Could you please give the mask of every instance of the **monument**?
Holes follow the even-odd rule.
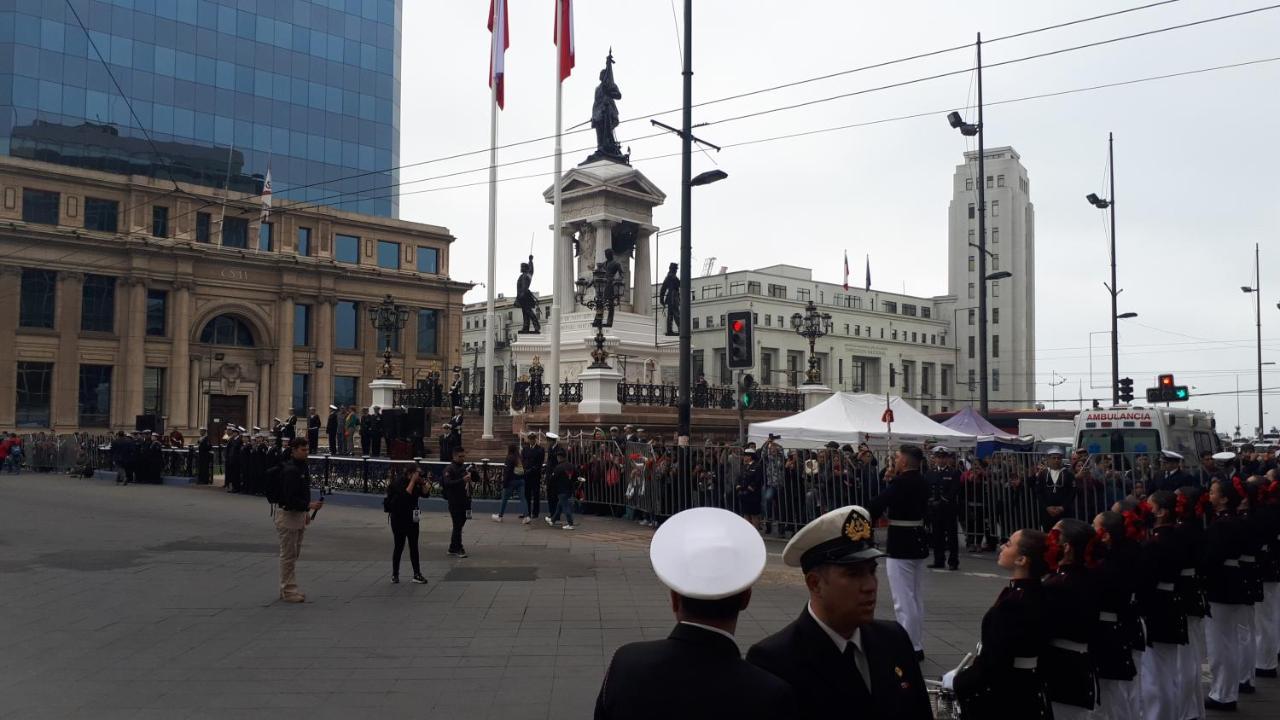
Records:
[[[564,243],[561,294],[564,311],[561,324],[561,381],[584,381],[584,403],[578,410],[587,413],[621,412],[613,392],[606,385],[589,394],[583,375],[595,361],[591,354],[596,346],[595,312],[574,302],[578,280],[592,281],[598,266],[607,274],[616,303],[606,311],[602,330],[610,368],[591,368],[588,377],[608,376],[616,389],[617,382],[674,382],[678,371],[678,345],[658,330],[658,316],[654,301],[650,240],[658,228],[652,223],[653,208],[664,203],[666,195],[630,162],[614,135],[619,118],[616,102],[622,96],[614,78],[612,54],[600,74],[590,121],[596,132],[597,149],[581,164],[562,174],[562,227],[555,229],[555,241]],[[525,372],[535,356],[545,359],[551,349],[548,335],[519,334],[512,347],[518,372]],[[546,203],[553,203],[553,187],[543,192]],[[557,378],[545,379],[554,389]]]

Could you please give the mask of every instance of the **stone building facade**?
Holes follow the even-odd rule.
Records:
[[[269,427],[272,420],[317,406],[323,416],[329,403],[368,405],[385,342],[393,344],[395,369],[409,385],[426,371],[447,369],[460,362],[463,295],[470,285],[448,279],[451,234],[441,227],[279,201],[264,223],[260,198],[142,176],[122,176],[15,158],[0,157],[0,378],[0,429],[50,429],[57,432],[132,429],[138,416],[158,415],[166,428],[190,433],[200,426],[218,427],[228,422]],[[378,337],[367,312],[387,295],[410,309],[409,322],[397,338]]]

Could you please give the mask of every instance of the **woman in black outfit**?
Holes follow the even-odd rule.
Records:
[[[410,559],[413,570],[413,582],[419,584],[427,583],[420,570],[419,555],[419,519],[418,498],[427,497],[426,482],[420,469],[416,466],[406,473],[394,476],[389,484],[385,504],[394,539],[392,583],[399,583],[399,570],[401,557],[406,544],[408,544]]]
[[[1038,660],[1047,643],[1044,595],[1040,580],[1046,571],[1046,534],[1038,530],[1024,529],[1016,532],[1000,550],[998,564],[1010,572],[1011,580],[982,619],[980,650],[970,666],[958,671],[954,679],[954,689],[964,716],[994,720],[1043,720],[1052,717],[1038,666]]]
[[[1252,613],[1252,604],[1240,560],[1245,545],[1244,528],[1235,515],[1245,495],[1242,482],[1237,476],[1230,480],[1216,479],[1210,487],[1209,496],[1213,514],[1201,544],[1198,571],[1205,579],[1210,610],[1205,622],[1207,653],[1211,679],[1205,709],[1236,710],[1243,670],[1240,666],[1241,655],[1239,627],[1246,626],[1246,616]]]
[[[1057,565],[1056,572],[1043,579],[1050,639],[1040,663],[1055,720],[1092,717],[1092,711],[1097,706],[1098,692],[1096,668],[1088,644],[1095,635],[1099,617],[1099,595],[1096,581],[1087,566],[1090,562],[1090,552],[1096,543],[1094,529],[1088,524],[1072,517],[1056,522],[1050,534],[1050,566]]]
[[[1145,649],[1145,638],[1134,595],[1138,588],[1138,578],[1141,565],[1141,549],[1137,541],[1140,535],[1138,514],[1131,510],[1127,512],[1104,511],[1094,518],[1094,528],[1103,549],[1101,562],[1095,573],[1101,592],[1099,600],[1099,620],[1094,638],[1088,643],[1097,665],[1100,695],[1099,702],[1106,710],[1109,717],[1127,717],[1138,718],[1142,716],[1141,691],[1136,679],[1140,652]]]

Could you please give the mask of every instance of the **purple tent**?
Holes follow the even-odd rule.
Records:
[[[970,407],[966,407],[942,423],[944,426],[963,433],[978,436],[979,440],[994,438],[996,440],[1019,440],[1018,436],[1004,432],[990,423],[979,413]]]

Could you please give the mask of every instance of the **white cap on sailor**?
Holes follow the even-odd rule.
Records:
[[[783,561],[787,566],[800,567],[806,571],[824,564],[851,564],[875,559],[885,554],[875,546],[869,512],[860,506],[852,505],[829,511],[800,529],[791,539],[783,550]]]
[[[1219,462],[1230,462],[1236,460],[1236,453],[1229,451],[1224,451],[1213,454],[1212,458],[1213,460]]]
[[[558,434],[553,432],[548,432],[544,434],[546,438],[552,440],[558,440],[560,439]]]
[[[338,410],[338,407],[336,405],[332,404],[330,404],[329,407],[329,409],[334,411]]]
[[[1183,460],[1183,456],[1176,452],[1167,449],[1161,451],[1162,459],[1174,462],[1179,462]]]
[[[722,509],[702,507],[686,510],[676,514],[661,525],[653,537],[650,547],[651,564],[660,581],[677,594],[693,599],[714,600],[730,597],[749,589],[762,574],[767,560],[766,546],[758,531],[744,519],[733,513]]]

